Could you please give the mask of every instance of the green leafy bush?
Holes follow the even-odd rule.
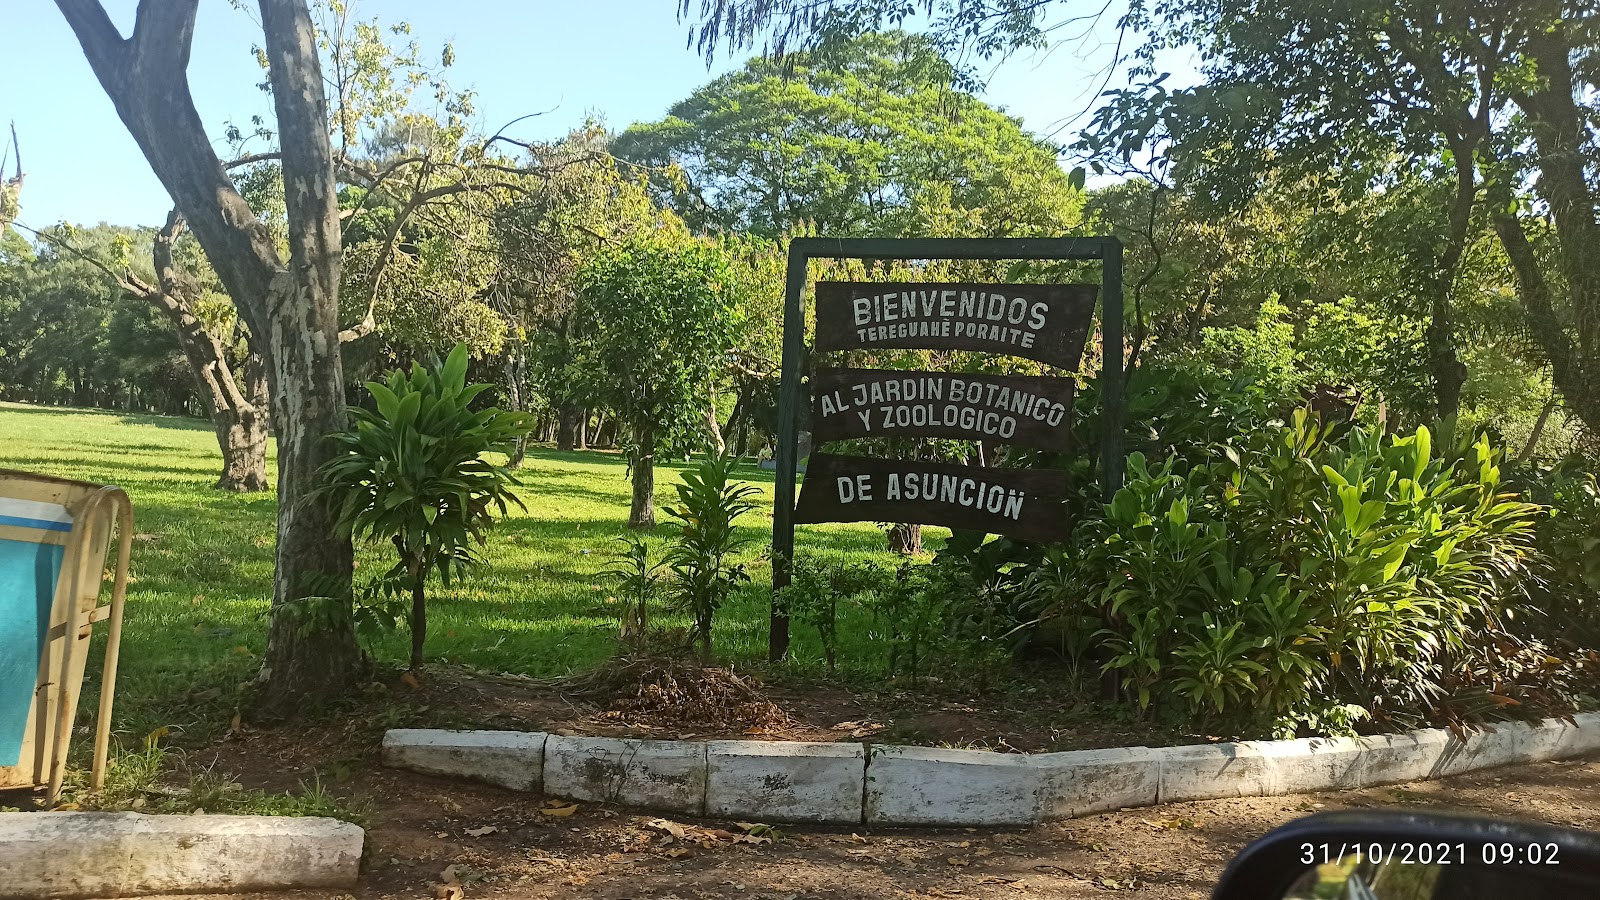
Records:
[[[1531,589],[1528,608],[1517,630],[1530,636],[1559,635],[1585,648],[1600,648],[1600,483],[1593,472],[1585,471],[1580,460],[1570,460],[1553,467],[1532,467],[1517,473],[1515,479],[1528,497],[1547,507],[1550,514],[1539,521],[1536,541],[1544,556]]]
[[[421,667],[426,633],[425,581],[434,572],[446,586],[474,562],[497,513],[503,516],[510,505],[523,506],[511,489],[518,481],[507,467],[485,457],[492,453],[510,453],[516,440],[534,427],[532,416],[491,407],[475,411],[470,406],[491,385],[466,383],[467,348],[458,344],[443,363],[390,374],[386,382],[367,382],[376,410],[352,408],[352,427],[328,436],[338,453],[323,466],[323,493],[335,512],[340,530],[347,536],[373,543],[391,542],[398,560],[376,584],[375,601],[362,604],[357,625],[377,626],[402,616],[401,593],[410,593],[411,668]]]
[[[622,606],[620,615],[619,640],[625,648],[642,649],[647,645],[649,634],[649,605],[660,593],[660,574],[656,565],[650,561],[648,544],[638,534],[628,534],[617,539],[622,546],[611,559],[611,567],[599,574],[617,581]]]
[[[696,467],[685,472],[682,483],[675,486],[679,503],[664,510],[681,525],[679,533],[671,537],[663,562],[670,570],[670,588],[677,605],[691,614],[702,661],[709,661],[711,652],[711,628],[716,611],[739,583],[750,580],[743,563],[734,563],[730,557],[748,541],[735,537],[735,520],[756,507],[750,498],[759,492],[747,483],[729,483],[738,458],[730,453],[705,457]]]
[[[1435,452],[1429,430],[1392,438],[1355,427],[1336,440],[1316,417],[1300,409],[1289,423],[1263,427],[1212,447],[1211,460],[1193,465],[1173,455],[1155,465],[1140,452],[1130,455],[1126,484],[1100,514],[1081,523],[1068,556],[1075,565],[1034,567],[1026,588],[1047,614],[1092,615],[1104,623],[1098,635],[1107,661],[1141,709],[1157,706],[1206,720],[1267,720],[1279,733],[1344,731],[1362,717],[1446,723],[1500,715],[1499,708],[1461,708],[1472,692],[1460,676],[1500,630],[1504,612],[1516,605],[1532,559],[1534,526],[1541,509],[1502,490],[1499,453],[1483,438],[1448,455]],[[1515,706],[1516,699],[1499,693],[1490,705]]]

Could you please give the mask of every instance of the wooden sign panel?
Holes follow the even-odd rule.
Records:
[[[814,453],[810,458],[793,522],[800,523],[865,521],[914,523],[999,534],[1041,543],[1057,542],[1067,537],[1068,525],[1063,500],[1067,491],[1066,473],[1051,470],[990,468]]]
[[[1069,449],[1074,380],[1068,378],[819,367],[811,377],[812,410],[811,431],[814,445],[833,440],[874,437],[933,437],[992,441],[1059,451]]]
[[[876,348],[953,349],[1014,355],[1072,371],[1078,367],[1090,325],[1099,287],[1092,285],[819,282],[816,291],[816,350],[829,351]]]

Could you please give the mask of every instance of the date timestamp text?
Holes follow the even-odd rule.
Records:
[[[1336,864],[1348,860],[1377,864],[1414,865],[1560,865],[1560,846],[1553,842],[1496,842],[1485,841],[1472,843],[1422,842],[1380,842],[1302,843],[1300,861],[1308,865]]]

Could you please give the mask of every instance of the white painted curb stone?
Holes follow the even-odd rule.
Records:
[[[1349,738],[1307,738],[1293,740],[1250,742],[1253,749],[1263,757],[1271,774],[1271,791],[1273,795],[1360,788],[1365,784],[1366,768],[1366,749],[1360,740]]]
[[[707,751],[705,742],[667,741],[551,736],[544,744],[544,790],[548,795],[595,802],[605,802],[696,815],[703,815],[707,778]]]
[[[866,770],[865,820],[866,824],[925,825],[1025,825],[1034,822],[1042,774],[1025,755],[973,750],[873,746]]]
[[[865,746],[853,743],[816,743],[759,741],[712,741],[707,744],[706,814],[794,822],[862,822],[865,778]]]
[[[0,898],[42,898],[117,897],[157,894],[349,887],[357,881],[364,837],[360,827],[329,818],[72,812],[0,813]]]
[[[1030,755],[933,748],[745,741],[691,742],[569,737],[491,732],[392,731],[385,738],[385,762],[391,765],[538,790],[541,756],[544,792],[551,795],[685,813],[790,821],[914,825],[1025,825],[1108,810],[1182,801],[1341,790],[1425,780],[1495,767],[1600,753],[1600,713],[1585,713],[1566,720],[1496,724],[1468,734],[1464,742],[1441,728],[1375,737],[1256,741],[1150,749],[1134,747]]]
[[[1210,799],[1270,795],[1276,792],[1276,778],[1270,760],[1251,741],[1161,748],[1161,774],[1157,802],[1163,803]]]
[[[1543,723],[1546,728],[1556,732],[1555,747],[1552,758],[1562,758],[1586,754],[1600,750],[1600,712],[1579,714],[1573,717],[1576,725],[1571,725],[1561,720],[1547,719]]]
[[[1450,732],[1440,729],[1424,729],[1406,733],[1358,738],[1365,751],[1361,779],[1362,786],[1402,783],[1439,777],[1439,765],[1454,739]]]
[[[1160,752],[1144,747],[1119,748],[1038,754],[1030,756],[1030,764],[1039,771],[1040,781],[1036,821],[1046,821],[1069,818],[1120,808],[1154,805],[1157,801],[1162,759]]]
[[[382,758],[385,765],[428,774],[464,777],[519,791],[537,792],[541,787],[546,734],[508,731],[444,731],[424,729],[396,729],[386,732],[383,742]]]

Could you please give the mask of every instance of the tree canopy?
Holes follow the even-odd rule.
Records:
[[[717,246],[705,242],[645,237],[599,251],[589,262],[578,283],[583,300],[575,330],[578,344],[572,369],[582,373],[584,396],[613,408],[626,428],[635,488],[629,525],[648,528],[654,525],[653,468],[656,452],[683,448],[702,423],[709,389],[733,348],[740,317],[731,287],[729,265]]]
[[[672,107],[664,120],[631,126],[616,139],[612,151],[623,160],[652,169],[654,192],[696,229],[749,232],[772,239],[806,222],[829,235],[902,237],[931,234],[940,226],[976,236],[1021,236],[1064,233],[1077,222],[1081,198],[1057,163],[1056,148],[1024,130],[1019,121],[956,86],[957,71],[927,38],[894,31],[867,34],[781,61],[760,57],[706,85]]]

